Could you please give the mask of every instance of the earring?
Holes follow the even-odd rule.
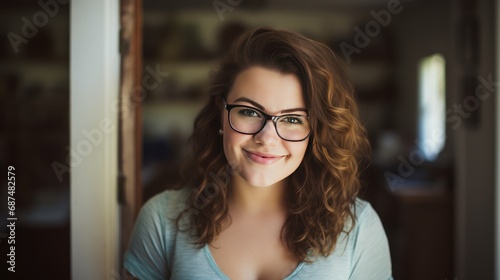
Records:
[[[223,130],[221,129],[220,128],[218,132],[220,136],[221,135],[223,134]]]

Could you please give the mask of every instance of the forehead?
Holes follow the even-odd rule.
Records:
[[[278,112],[285,109],[294,108],[305,107],[302,89],[299,78],[291,74],[282,74],[276,71],[261,67],[256,66],[245,70],[237,75],[228,95],[227,100],[229,104],[242,97],[255,101],[264,107],[267,112]]]

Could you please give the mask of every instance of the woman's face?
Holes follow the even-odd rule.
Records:
[[[254,135],[246,135],[235,131],[230,127],[227,110],[223,109],[223,141],[225,156],[233,170],[233,176],[239,176],[251,185],[258,187],[266,187],[281,183],[286,178],[296,170],[302,161],[308,144],[308,138],[300,142],[292,142],[281,139],[277,134],[273,121],[268,120],[262,130]],[[259,109],[270,115],[296,114],[307,115],[301,85],[297,76],[288,74],[283,75],[275,71],[260,67],[252,67],[237,75],[232,87],[226,99],[227,104],[244,105]]]

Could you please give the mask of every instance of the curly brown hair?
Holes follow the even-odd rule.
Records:
[[[221,126],[221,108],[218,101],[218,97],[226,98],[237,75],[244,70],[254,66],[259,66],[285,74],[295,74],[300,80],[312,130],[304,158],[298,168],[289,177],[289,184],[287,188],[288,216],[283,226],[281,235],[284,242],[295,256],[302,261],[308,262],[319,256],[328,256],[334,249],[339,236],[343,232],[349,233],[355,224],[355,200],[361,186],[360,180],[361,162],[368,158],[369,146],[365,130],[359,120],[352,82],[346,71],[346,66],[327,46],[293,32],[263,28],[259,28],[244,33],[232,46],[212,78],[209,101],[195,119],[194,131],[189,140],[190,156],[184,166],[183,176],[186,184],[193,188],[188,201],[188,207],[177,217],[177,225],[183,217],[189,216],[189,224],[195,235],[194,244],[201,246],[211,243],[224,227],[224,222],[230,219],[228,212],[228,197],[231,169],[224,155],[222,139],[218,133]]]

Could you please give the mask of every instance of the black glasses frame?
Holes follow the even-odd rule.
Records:
[[[255,135],[259,133],[265,126],[270,119],[273,122],[277,135],[282,139],[286,141],[293,142],[299,142],[303,141],[309,137],[311,133],[311,129],[309,132],[304,138],[297,140],[291,140],[283,138],[280,134],[277,128],[277,120],[282,117],[291,116],[299,116],[292,114],[288,114],[277,116],[270,115],[257,108],[249,106],[236,104],[227,104],[227,103],[224,98],[223,100],[224,104],[224,108],[227,110],[228,114],[228,120],[231,128],[235,131],[242,134],[249,135]],[[240,131],[233,127],[230,116],[230,112],[233,108],[237,108],[235,107],[239,107],[248,108],[254,110],[260,113],[265,117],[265,121],[262,122],[262,125],[260,129],[256,132],[252,133],[248,133]],[[310,118],[306,116],[304,116],[308,119]]]

